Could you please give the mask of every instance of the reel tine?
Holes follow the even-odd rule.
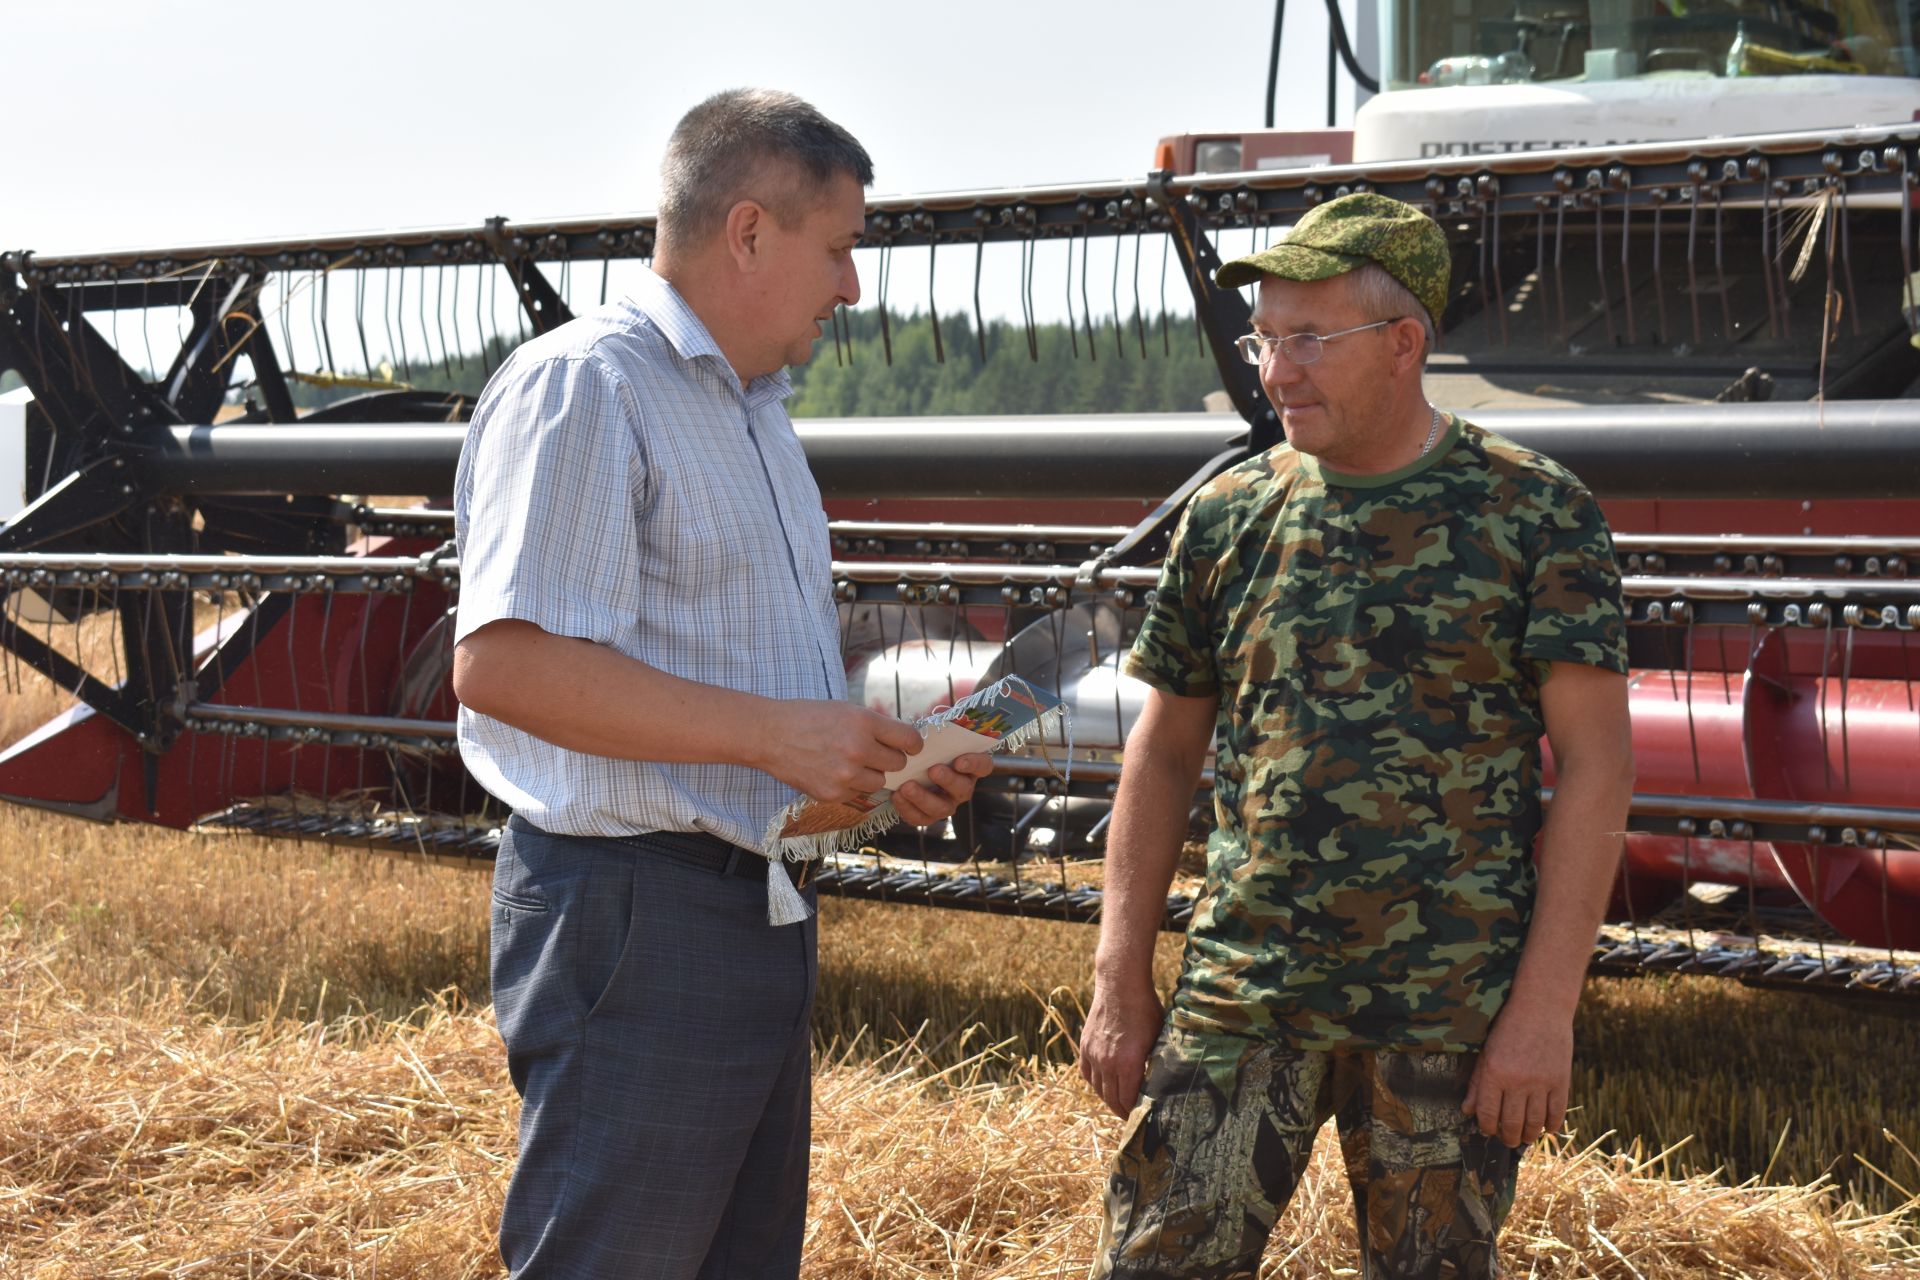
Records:
[[[470,360],[468,353],[464,346],[460,324],[460,287],[462,276],[462,265],[456,262],[447,267],[443,268],[443,272],[450,272],[452,277],[452,294],[450,305],[453,326],[454,344],[459,350],[460,365],[463,380]]]
[[[1620,244],[1620,263],[1622,272],[1623,304],[1627,342],[1629,346],[1637,344],[1630,256],[1631,208],[1631,187],[1629,178],[1621,186],[1621,200],[1622,220]]]
[[[1686,707],[1689,742],[1694,778],[1697,784],[1702,780],[1700,748],[1694,713],[1695,655],[1695,610],[1688,609],[1684,642],[1686,653]]]
[[[1777,283],[1780,308],[1780,338],[1791,341],[1792,336],[1789,292],[1788,269],[1785,261],[1789,214],[1783,195],[1775,195],[1772,181],[1766,181],[1763,190],[1763,219],[1765,201],[1770,198],[1775,201],[1774,224],[1774,252],[1770,260]]]
[[[1171,234],[1164,234],[1162,238],[1163,252],[1159,280],[1159,329],[1163,344],[1163,356],[1171,358],[1170,333],[1166,292],[1166,283],[1172,238]]]
[[[1775,285],[1773,237],[1776,231],[1772,214],[1772,200],[1770,184],[1762,184],[1762,205],[1760,218],[1761,236],[1762,273],[1765,285],[1770,337],[1781,338],[1786,337],[1775,295]]]
[[[393,268],[381,268],[380,281],[382,294],[380,311],[386,339],[385,360],[393,368],[396,379],[405,380],[408,375],[399,347],[395,340],[394,321],[395,314]]]
[[[120,344],[118,335],[119,315],[118,299],[120,284],[119,274],[116,270],[110,284],[109,331],[109,342],[116,352],[120,352]],[[123,352],[122,359],[115,371],[120,393],[123,398],[127,395],[127,370]]]
[[[1078,326],[1073,307],[1073,242],[1069,238],[1065,243],[1065,262],[1066,266],[1065,281],[1065,294],[1067,326],[1073,358],[1077,360],[1079,356]]]
[[[381,598],[367,594],[359,598],[356,652],[363,655],[367,652],[369,630],[373,613]],[[358,676],[358,707],[364,713],[374,713],[375,707],[370,687],[366,661],[362,660],[354,663]],[[355,794],[363,799],[366,795],[366,769],[368,748],[364,742],[355,750]],[[396,664],[393,670],[400,670],[402,665]],[[371,827],[368,836],[371,851]]]
[[[313,373],[319,374],[326,371],[327,358],[322,332],[322,320],[320,308],[320,297],[323,284],[319,270],[309,270],[306,287],[308,332],[312,342],[314,355]]]
[[[1037,317],[1035,305],[1034,288],[1037,260],[1037,241],[1029,240],[1021,243],[1023,327],[1030,363],[1038,363]]]
[[[288,683],[295,713],[303,711],[300,675],[304,665],[298,659],[299,618],[302,610],[298,591],[286,616],[286,669],[289,674]],[[300,819],[300,790],[299,781],[304,743],[296,736],[289,740],[287,755],[287,793],[291,802],[293,814],[293,832],[295,840],[304,840]]]
[[[893,665],[894,701],[892,715],[897,719],[906,719],[903,689],[901,679],[901,663],[897,659]],[[904,655],[906,642],[907,612],[903,605],[895,608],[899,618],[899,625],[895,643],[895,653]],[[884,622],[881,631],[884,640]]]
[[[1136,224],[1134,238],[1133,283],[1133,318],[1140,357],[1143,361],[1147,358],[1146,331],[1140,291],[1140,273],[1143,224]]]
[[[1501,261],[1502,234],[1501,229],[1501,204],[1498,191],[1495,187],[1491,192],[1488,201],[1491,207],[1492,243],[1490,251],[1493,277],[1493,299],[1499,323],[1500,345],[1504,348],[1510,346],[1510,332]]]
[[[1697,268],[1697,239],[1700,217],[1700,182],[1689,183],[1689,213],[1686,254],[1688,293],[1691,316],[1693,349],[1697,352],[1703,344]]]
[[[1826,616],[1819,680],[1818,719],[1821,733],[1823,770],[1825,785],[1830,791],[1832,786],[1829,709],[1828,700],[1834,635],[1831,610]]]
[[[369,379],[373,378],[374,372],[367,341],[364,312],[367,277],[364,269],[356,269],[354,273],[354,310],[355,326],[363,358],[362,375]]]
[[[1121,257],[1119,240],[1113,239],[1112,267],[1110,287],[1111,322],[1116,345],[1116,359],[1125,360],[1125,355],[1118,294],[1118,287],[1120,275]]]
[[[414,368],[407,342],[406,329],[406,293],[408,268],[403,265],[390,270],[390,279],[397,278],[397,295],[393,303],[392,314],[397,328],[400,358],[403,378],[410,383],[414,381]]]
[[[1545,214],[1545,197],[1535,197],[1536,225],[1536,251],[1534,269],[1531,277],[1544,318],[1544,307],[1548,288],[1545,264],[1546,225]]]
[[[1887,940],[1887,960],[1890,965],[1897,963],[1894,944],[1891,904],[1891,883],[1889,871],[1887,843],[1883,833],[1879,840],[1880,874],[1879,878],[1880,894],[1881,922],[1883,933]]]
[[[422,350],[422,372],[430,378],[431,370],[435,363],[432,352],[431,332],[428,323],[427,299],[428,287],[427,266],[423,264],[419,268],[417,312]]]
[[[1734,330],[1728,284],[1725,273],[1723,248],[1724,244],[1724,192],[1722,187],[1716,186],[1714,190],[1714,233],[1713,237],[1714,267],[1722,317],[1721,340],[1726,341],[1732,338]]]
[[[1489,214],[1486,201],[1478,201],[1477,260],[1478,286],[1483,316],[1483,333],[1489,343],[1494,342],[1495,328],[1494,312],[1498,307],[1498,301],[1489,288],[1488,256]]]
[[[1565,302],[1564,253],[1564,225],[1568,197],[1563,194],[1555,198],[1554,265],[1556,313],[1560,347],[1570,347],[1570,336],[1567,325]]]
[[[892,362],[888,292],[890,283],[892,248],[891,244],[883,243],[879,248],[880,262],[877,274],[879,311],[886,365],[891,368]]]
[[[340,369],[333,352],[330,334],[330,311],[329,298],[331,269],[318,269],[319,281],[319,295],[317,304],[319,311],[320,329],[328,372],[338,373]]]
[[[1682,835],[1682,892],[1681,897],[1684,928],[1687,934],[1689,950],[1697,954],[1699,949],[1696,933],[1695,908],[1695,898],[1691,891],[1694,882],[1692,869],[1694,836],[1689,832]]]
[[[1713,628],[1718,648],[1718,669],[1723,696],[1723,705],[1732,706],[1732,684],[1736,668],[1730,667],[1726,646],[1726,635],[1728,628],[1723,625]],[[1750,632],[1753,626],[1749,623]]]
[[[1607,345],[1610,349],[1618,345],[1612,313],[1610,292],[1608,288],[1605,267],[1604,202],[1596,197],[1594,204],[1594,243],[1596,278],[1600,293],[1601,309],[1605,324]]]
[[[1089,263],[1088,259],[1089,247],[1089,227],[1083,222],[1080,227],[1081,257],[1080,281],[1083,316],[1085,322],[1087,347],[1090,362],[1097,363],[1097,351],[1094,333],[1093,315],[1087,289]]]
[[[1909,198],[1899,201],[1900,221],[1900,244],[1903,278],[1902,290],[1904,316],[1911,332],[1916,307],[1920,307],[1920,300],[1916,300],[1913,272],[1912,202]],[[1897,149],[1903,191],[1910,188],[1909,159],[1905,146]]]
[[[974,267],[973,289],[972,293],[974,324],[980,363],[984,365],[987,359],[986,326],[982,312],[980,296],[980,288],[984,257],[984,229],[981,229],[976,244],[976,257]]]
[[[1653,207],[1652,265],[1653,277],[1653,289],[1656,302],[1656,320],[1657,330],[1653,338],[1657,343],[1664,344],[1670,343],[1671,338],[1665,301],[1662,262],[1662,227],[1665,198],[1664,189],[1656,189]]]
[[[927,245],[929,261],[928,288],[929,309],[936,363],[941,365],[946,361],[935,286],[937,260],[937,241],[930,237]]]
[[[280,323],[282,343],[282,365],[289,372],[298,368],[291,324],[291,312],[294,295],[293,274],[290,270],[278,273],[277,279],[280,289],[276,310]],[[160,371],[156,368],[156,377],[160,376]]]
[[[1850,249],[1850,205],[1847,186],[1844,178],[1835,178],[1836,197],[1839,207],[1839,249],[1845,293],[1846,308],[1849,315],[1852,335],[1859,338],[1862,332],[1859,316]]]
[[[494,368],[493,359],[496,352],[504,359],[508,346],[499,324],[498,298],[499,282],[504,270],[496,263],[483,263],[478,266],[481,282],[485,285],[487,296],[485,315],[488,322],[482,329],[483,374],[490,376]]]
[[[260,776],[256,795],[262,798],[266,796],[269,783],[269,761],[271,740],[263,733],[258,736],[258,748],[260,759]],[[249,620],[250,640],[249,653],[256,656],[260,653],[260,634],[259,609],[260,597],[256,594]],[[252,678],[252,705],[264,705],[261,665],[257,658],[250,657],[248,664]],[[230,796],[236,789],[230,782],[229,789]]]
[[[143,340],[147,359],[146,376],[150,383],[158,381],[160,374],[152,351],[151,326],[152,311],[151,302],[152,279],[148,278],[142,285],[141,324]]]
[[[1843,646],[1840,697],[1840,727],[1843,785],[1850,794],[1852,787],[1849,727],[1849,693],[1857,630],[1849,625]]]
[[[446,268],[445,263],[434,268],[436,284],[434,307],[434,317],[441,347],[443,372],[450,381],[453,377],[452,352],[448,343],[445,324],[446,310],[445,302]]]

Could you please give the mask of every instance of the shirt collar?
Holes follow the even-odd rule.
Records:
[[[702,357],[711,357],[737,387],[737,375],[703,322],[669,281],[649,269],[643,271],[629,298],[631,305],[663,335],[681,359],[690,362]],[[770,401],[783,400],[791,394],[793,385],[785,367],[756,378],[741,390],[751,409]]]

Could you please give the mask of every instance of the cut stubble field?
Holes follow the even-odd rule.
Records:
[[[486,876],[315,846],[90,824],[0,807],[0,1277],[496,1276],[491,1232],[512,1162],[514,1102],[486,1000]],[[1580,1134],[1530,1155],[1503,1249],[1514,1275],[1550,1277],[1920,1276],[1912,1209],[1897,1207],[1920,1167],[1881,1126],[1910,1141],[1920,1125],[1909,1064],[1920,1041],[1913,1024],[1694,980],[1591,984],[1581,1015]],[[1103,1166],[1119,1127],[1081,1086],[1070,1057],[1089,982],[1093,930],[1078,926],[830,900],[823,905],[813,1178],[804,1274],[810,1277],[1030,1277],[1083,1275],[1094,1242]],[[1274,1240],[1266,1274],[1295,1278],[1357,1274],[1348,1195],[1326,1139]],[[1850,1200],[1818,1175],[1873,1137],[1887,1180],[1858,1169]],[[1171,982],[1178,943],[1161,951],[1159,978]],[[1698,1129],[1707,1139],[1651,1156]],[[1689,1171],[1726,1164],[1734,1176]]]

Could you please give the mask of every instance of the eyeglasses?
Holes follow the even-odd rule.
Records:
[[[1277,345],[1296,366],[1315,363],[1323,356],[1325,344],[1341,337],[1391,324],[1407,317],[1394,317],[1323,335],[1304,333],[1273,337],[1250,332],[1235,340],[1235,347],[1246,363],[1259,366]]]

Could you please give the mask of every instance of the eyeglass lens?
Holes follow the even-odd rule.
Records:
[[[1258,365],[1271,347],[1278,346],[1294,364],[1308,364],[1318,360],[1323,352],[1323,338],[1314,333],[1300,333],[1272,339],[1255,333],[1244,335],[1236,342],[1246,363]]]

